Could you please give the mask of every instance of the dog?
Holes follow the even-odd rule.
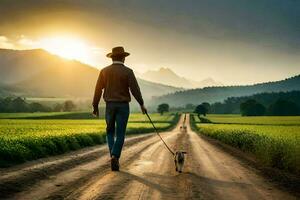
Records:
[[[185,159],[184,153],[185,154],[187,154],[187,152],[183,151],[176,151],[174,155],[175,168],[177,172],[178,171],[180,173],[182,172]]]
[[[180,131],[184,133],[187,132],[187,128],[186,125],[182,125],[184,126],[180,126]]]

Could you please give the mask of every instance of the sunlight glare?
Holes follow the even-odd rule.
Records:
[[[64,37],[53,37],[51,38],[45,38],[41,40],[41,47],[49,52],[68,59],[85,60],[87,60],[88,56],[88,46],[81,40],[76,38]]]

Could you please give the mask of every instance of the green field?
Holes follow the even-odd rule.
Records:
[[[200,123],[198,117],[194,116],[194,127],[200,133],[216,139],[241,149],[246,152],[249,152],[255,155],[265,166],[278,168],[296,174],[300,175],[300,117],[242,117],[238,115],[208,115],[207,118],[211,123]]]
[[[73,120],[68,118],[56,119],[52,118],[55,116],[68,115],[68,117],[81,115],[84,113],[37,113],[35,114],[7,114],[6,113],[6,118],[17,118],[19,119],[5,119],[5,114],[1,114],[0,127],[0,166],[5,166],[52,155],[60,154],[69,151],[106,142],[105,131],[105,120],[81,119]],[[127,129],[127,134],[135,134],[153,132],[153,128],[148,122],[146,116],[141,114],[132,114],[130,117]],[[178,115],[167,114],[162,116],[158,114],[150,114],[158,129],[162,131],[170,128],[175,124],[178,119]],[[48,117],[52,119],[43,119]],[[29,119],[33,117],[35,119]]]
[[[80,119],[80,120],[84,119],[88,119],[99,120],[91,114],[91,112],[43,112],[41,113],[0,113],[0,119],[36,119],[40,120],[45,119]],[[173,120],[173,115],[167,113],[163,115],[161,115],[157,113],[152,113],[154,114],[150,114],[154,121],[159,122],[157,121],[170,122]],[[135,121],[142,122],[148,122],[148,117],[147,119],[146,115],[134,113],[132,114],[131,114],[129,118],[129,122]],[[102,119],[105,117],[101,114],[100,119]]]
[[[83,112],[51,112],[49,113],[45,112],[43,113],[0,113],[0,119],[95,119],[92,115],[91,113]]]
[[[285,117],[277,116],[264,116],[250,117],[246,117],[238,115],[224,115],[210,114],[205,117],[213,123],[228,124],[244,124],[263,125],[284,125],[282,126],[289,125],[300,125],[300,116],[283,116]]]

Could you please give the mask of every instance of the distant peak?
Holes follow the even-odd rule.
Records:
[[[158,69],[157,72],[162,73],[166,73],[170,74],[177,75],[174,71],[169,68],[165,67],[162,67]]]
[[[158,71],[173,71],[169,68],[165,67],[161,67],[161,69],[160,67]]]

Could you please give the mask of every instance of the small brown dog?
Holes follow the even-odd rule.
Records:
[[[186,133],[187,132],[187,128],[186,125],[182,125],[184,126],[180,126],[180,130],[182,133]]]
[[[182,172],[185,159],[184,153],[185,154],[187,154],[187,152],[183,151],[176,151],[174,155],[174,159],[176,171],[178,171],[180,173]]]

